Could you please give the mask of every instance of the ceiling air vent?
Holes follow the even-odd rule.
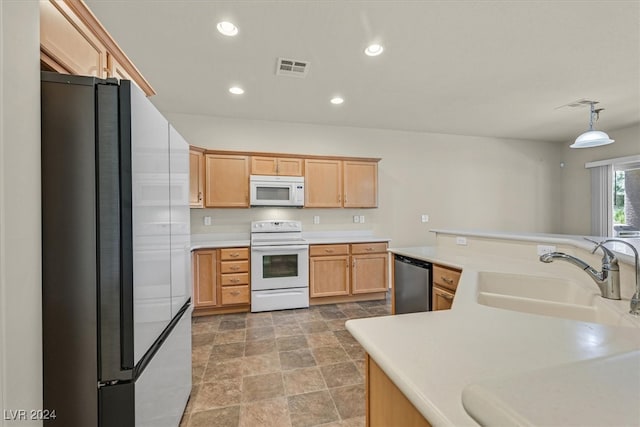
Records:
[[[310,65],[310,63],[306,61],[288,59],[282,58],[278,58],[276,74],[278,75],[299,77],[303,78],[307,75]]]

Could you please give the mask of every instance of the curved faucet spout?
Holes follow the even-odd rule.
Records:
[[[546,263],[550,263],[556,260],[560,260],[568,262],[580,268],[589,274],[592,279],[596,281],[596,283],[601,282],[606,278],[603,276],[603,272],[599,272],[582,260],[571,255],[561,252],[550,252],[540,256],[540,261]]]

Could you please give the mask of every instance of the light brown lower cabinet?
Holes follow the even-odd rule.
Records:
[[[245,247],[237,248],[205,249],[194,250],[192,254],[193,273],[194,316],[205,315],[219,313],[245,312],[250,310],[249,248]]]
[[[446,310],[451,308],[461,274],[460,270],[442,265],[434,264],[433,269],[432,307],[432,311],[441,310]]]
[[[310,245],[310,292],[311,304],[323,304],[353,300],[380,299],[384,298],[388,288],[388,258],[386,241],[371,243],[315,245]]]
[[[414,427],[430,427],[430,424],[376,363],[367,353],[365,362],[366,376],[366,427],[387,427],[391,426]]]

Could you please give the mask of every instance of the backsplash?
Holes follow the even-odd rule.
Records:
[[[304,231],[360,230],[370,230],[375,233],[379,229],[378,214],[378,209],[307,209],[263,207],[259,208],[237,209],[191,209],[191,234],[226,233],[248,233],[251,221],[273,219],[301,220]],[[354,223],[353,219],[355,215],[359,217],[364,216],[365,223]],[[211,225],[204,225],[204,219],[207,216],[211,217]],[[314,216],[319,216],[319,224],[314,224]]]

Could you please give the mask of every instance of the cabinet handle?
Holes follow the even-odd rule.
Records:
[[[338,200],[336,201],[341,202],[341,196],[339,193],[337,197]]]
[[[455,282],[451,279],[447,278],[443,276],[441,276],[441,278],[444,282],[448,284],[453,285],[453,282]]]
[[[229,256],[233,258],[235,258],[239,257],[239,253],[231,253]]]
[[[231,265],[230,270],[236,271],[240,269],[240,267],[236,265],[232,266]]]
[[[347,195],[345,192],[344,197],[344,203],[347,203]]]
[[[447,300],[452,300],[453,298],[454,297],[448,294],[440,294],[441,297]]]
[[[229,293],[233,296],[237,296],[240,295],[240,292],[238,291],[233,291]]]
[[[352,265],[352,266],[355,270],[356,266],[356,262],[357,261],[353,260]]]
[[[375,249],[371,247],[368,247],[364,249],[367,251],[372,251]]]
[[[333,253],[336,251],[333,249],[325,249],[325,252],[329,253]]]
[[[202,201],[202,193],[200,190],[198,193],[198,201]]]

